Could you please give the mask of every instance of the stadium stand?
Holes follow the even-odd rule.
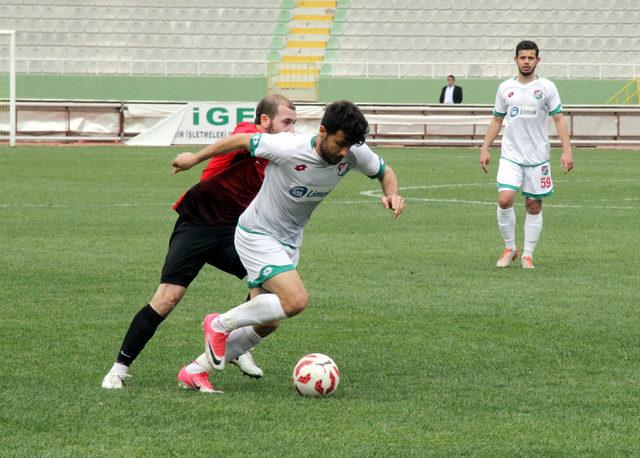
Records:
[[[200,71],[199,63],[228,61],[259,62],[263,65],[243,66],[239,71],[248,75],[266,73],[264,64],[280,11],[280,6],[267,5],[256,8],[253,2],[224,0],[208,7],[193,1],[181,2],[180,6],[163,0],[139,2],[127,2],[116,0],[88,0],[79,6],[74,2],[59,0],[36,1],[32,0],[9,0],[0,11],[0,29],[17,30],[18,71],[25,73],[46,73],[174,74],[174,68],[181,74],[197,75]],[[233,75],[232,65],[207,65],[205,71],[209,74]]]
[[[576,63],[569,76],[580,78],[630,78],[635,73],[630,63],[640,62],[640,37],[636,31],[640,19],[640,3],[629,0],[610,2],[597,0],[556,2],[541,0],[522,8],[522,3],[514,0],[447,0],[435,3],[400,0],[361,0],[339,1],[287,0],[278,3],[220,0],[213,6],[189,0],[177,4],[164,0],[126,2],[122,0],[87,0],[80,5],[68,0],[6,0],[0,14],[0,29],[17,29],[18,71],[34,73],[165,74],[176,66],[181,74],[266,75],[266,65],[244,66],[231,70],[231,66],[198,64],[203,62],[242,61],[264,62],[306,56],[341,63],[331,75],[390,77],[419,75],[425,69],[424,64],[464,64],[462,77],[500,77],[502,66],[508,65],[513,43],[524,37],[535,38],[544,50],[544,62],[551,65],[545,75],[552,77],[567,77],[566,63]],[[434,77],[448,73],[449,69],[428,67]],[[348,63],[376,63],[372,68]],[[186,64],[173,66],[164,61]]]
[[[546,66],[546,76],[567,77],[567,63],[573,63],[570,76],[576,78],[625,78],[631,76],[632,67],[619,64],[640,62],[640,51],[637,25],[640,21],[640,2],[571,1],[559,3],[546,1],[532,2],[522,9],[522,3],[517,1],[469,0],[442,2],[425,7],[419,2],[368,0],[351,0],[340,47],[337,53],[337,62],[390,62],[406,64],[432,62],[465,64],[466,72],[453,72],[466,77],[492,77],[501,76],[497,66],[513,64],[510,59],[514,43],[525,37],[533,37],[544,50],[544,62]],[[412,70],[398,70],[398,66],[376,66],[372,76],[401,76],[416,73]],[[345,65],[336,73],[342,76],[361,76],[363,67]],[[447,75],[448,69],[435,69],[435,76]]]

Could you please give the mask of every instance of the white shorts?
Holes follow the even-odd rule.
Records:
[[[550,163],[549,161],[533,166],[524,166],[500,157],[500,162],[497,177],[497,185],[498,191],[510,190],[521,191],[525,197],[533,199],[540,199],[551,196],[554,191]]]
[[[235,247],[238,254],[243,265],[247,271],[247,285],[251,288],[259,287],[267,280],[281,273],[296,269],[299,257],[299,249],[288,245],[284,245],[269,235],[260,233],[250,232],[247,228],[242,228],[238,225],[235,232]]]

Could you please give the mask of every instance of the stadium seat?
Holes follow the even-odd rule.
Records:
[[[626,78],[630,79],[638,75],[634,75],[633,65],[602,65],[602,78]],[[633,60],[637,62],[637,58]]]
[[[165,74],[165,63],[157,61],[153,62],[145,61],[134,61],[131,65],[131,73],[135,74],[144,75],[160,75]]]
[[[52,73],[61,73],[63,70],[62,65],[62,61],[58,59],[52,60],[40,59],[35,60],[29,60],[29,71],[32,73],[41,73],[45,74]]]
[[[369,65],[369,77],[395,77],[400,76],[400,69],[399,64],[373,63]]]
[[[132,73],[133,61],[109,61],[102,63],[97,69],[98,74],[128,74]]]
[[[232,74],[232,69],[230,64],[226,62],[205,62],[200,64],[201,75],[207,75],[211,76],[222,75],[228,75]]]
[[[432,65],[428,64],[413,64],[409,63],[401,66],[400,71],[400,75],[404,77],[413,78],[421,78],[427,76],[431,76],[432,72]]]
[[[173,75],[189,75],[194,76],[198,74],[198,65],[196,62],[176,61],[169,61],[166,66],[168,74]]]

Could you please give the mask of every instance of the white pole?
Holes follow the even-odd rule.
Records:
[[[15,40],[15,31],[11,31],[10,34],[10,108],[9,112],[10,120],[10,139],[9,143],[12,148],[16,143],[16,126],[17,122],[16,115],[16,69]]]

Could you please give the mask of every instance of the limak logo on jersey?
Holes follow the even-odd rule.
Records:
[[[510,117],[515,118],[513,117],[530,118],[537,118],[537,108],[529,106],[524,106],[522,107],[512,107],[509,113]]]
[[[322,191],[310,189],[305,186],[297,186],[289,189],[289,194],[297,198],[301,198],[303,197],[317,199],[323,198],[328,195],[330,191]]]

